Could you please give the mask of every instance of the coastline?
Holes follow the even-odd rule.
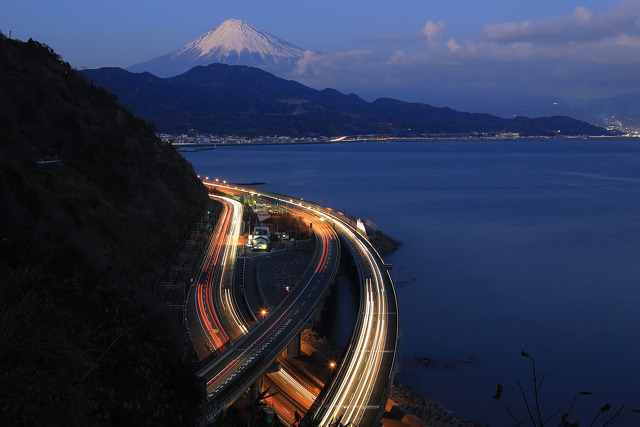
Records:
[[[233,141],[215,142],[215,148],[232,147],[280,146],[313,145],[328,145],[352,143],[385,143],[418,141],[433,142],[442,142],[446,141],[455,142],[469,141],[482,142],[493,141],[500,142],[535,141],[546,140],[550,141],[557,140],[598,140],[627,139],[632,140],[640,138],[640,136],[628,134],[618,135],[602,135],[598,136],[580,135],[547,136],[543,135],[527,136],[510,136],[500,135],[490,136],[456,135],[443,134],[443,135],[405,137],[381,137],[370,135],[356,136],[337,141],[317,139],[303,140],[294,140],[288,139],[270,142],[240,139]],[[205,143],[186,143],[181,144],[171,142],[175,136],[168,134],[158,134],[157,136],[166,142],[178,147],[196,147],[200,145],[207,146],[212,145]],[[186,152],[208,151],[212,148],[207,148],[202,150],[180,150]]]
[[[482,427],[483,425],[462,419],[439,404],[420,394],[413,392],[411,388],[395,382],[391,389],[382,424],[392,427],[410,426],[421,427]],[[295,282],[296,276],[302,274],[313,253],[313,246],[312,241],[300,241],[297,247],[291,248],[285,251],[271,253],[260,262],[260,282],[266,298],[270,304],[275,303],[285,295],[281,284]],[[325,360],[339,360],[344,350],[326,337],[319,335],[315,330],[305,330],[302,334],[302,344]],[[387,255],[395,252],[401,243],[379,231],[369,237],[370,242],[381,255]]]

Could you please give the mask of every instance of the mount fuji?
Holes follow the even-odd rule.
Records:
[[[213,63],[222,63],[232,65],[245,65],[260,68],[274,74],[284,74],[292,70],[296,63],[304,54],[304,50],[261,30],[249,22],[235,19],[229,19],[207,32],[197,39],[174,52],[128,67],[128,71],[137,73],[145,71],[160,77],[167,77],[181,74],[198,65],[207,65]]]

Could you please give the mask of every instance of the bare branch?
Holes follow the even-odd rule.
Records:
[[[527,399],[526,395],[522,386],[519,380],[517,381],[518,385],[522,395],[527,411],[529,415],[529,418],[533,423],[535,426],[535,419],[532,414],[530,405]]]

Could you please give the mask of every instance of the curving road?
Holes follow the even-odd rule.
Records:
[[[197,373],[205,380],[209,399],[208,413],[212,417],[240,394],[263,372],[274,362],[294,336],[300,331],[321,300],[336,273],[339,259],[339,239],[333,228],[311,213],[305,213],[308,219],[315,219],[314,231],[316,238],[316,249],[312,263],[313,267],[308,269],[302,280],[277,307],[222,354]]]
[[[334,217],[337,229],[351,251],[358,267],[361,284],[361,297],[359,315],[355,329],[336,376],[317,406],[316,416],[320,421],[320,425],[327,425],[333,420],[340,419],[343,424],[364,425],[376,425],[382,417],[395,372],[398,326],[398,317],[397,302],[394,286],[380,256],[363,236],[338,218]]]
[[[242,205],[230,198],[212,197],[222,203],[222,208],[216,227],[209,240],[206,255],[203,259],[195,284],[191,287],[188,298],[187,315],[188,326],[197,352],[202,360],[212,352],[228,344],[230,337],[222,322],[221,316],[223,312],[220,307],[220,302],[214,298],[214,292],[221,291],[222,287],[217,286],[225,279],[232,278],[235,259],[237,233],[242,216]]]
[[[315,216],[321,222],[314,222],[314,231],[327,228],[339,234],[352,253],[358,267],[361,285],[361,300],[357,324],[337,373],[332,382],[328,385],[314,404],[313,416],[320,421],[320,425],[328,425],[331,421],[340,419],[343,424],[372,425],[377,424],[382,416],[395,371],[397,342],[399,324],[395,288],[380,256],[359,231],[353,220],[342,214],[312,203],[295,200],[279,194],[230,185],[205,182],[205,184],[233,193],[245,194],[266,199],[274,203],[296,208],[298,213]],[[277,336],[293,321],[285,311],[271,324],[278,325],[275,329],[263,331],[258,340],[266,346],[273,341],[288,342],[290,335],[284,334],[284,339]],[[261,352],[253,352],[251,356],[243,359],[239,356],[230,363],[249,365]],[[304,291],[296,294],[295,303],[302,304],[306,300]],[[217,383],[233,381],[233,377],[214,379]],[[318,273],[319,266],[314,274]]]
[[[208,245],[207,250],[190,304],[190,331],[198,333],[201,344],[198,348],[202,359],[213,351],[215,356],[228,338],[236,339],[247,333],[250,325],[255,319],[248,320],[242,316],[240,306],[235,297],[233,276],[243,209],[241,203],[233,199],[211,194],[211,198],[220,202],[222,206],[220,216]],[[276,395],[267,399],[268,403],[275,408],[281,418],[293,423],[295,419],[295,412],[304,415],[317,396],[319,389],[313,393],[300,382],[291,371],[291,359],[282,354],[279,360],[282,365],[282,369],[265,377],[265,384],[273,390],[280,391]]]

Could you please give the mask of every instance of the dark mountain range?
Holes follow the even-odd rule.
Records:
[[[524,98],[520,96],[498,98],[489,100],[467,100],[466,105],[472,105],[480,111],[485,111],[505,117],[511,117],[515,114],[531,116],[550,116],[563,115],[573,117],[599,126],[616,128],[624,133],[640,129],[640,92],[626,94],[602,99],[590,98],[562,97],[541,96]]]
[[[564,136],[569,135],[607,135],[607,130],[568,117],[558,116],[532,119],[523,117],[506,119],[486,114],[468,113],[422,104],[404,102],[386,98],[368,102],[353,94],[345,95],[333,89],[315,90],[294,81],[284,80],[262,70],[245,66],[231,66],[223,64],[212,64],[207,66],[198,66],[181,75],[169,78],[160,78],[148,73],[135,74],[118,68],[106,68],[83,71],[87,79],[115,94],[120,102],[130,107],[135,114],[155,123],[161,132],[179,133],[191,130],[219,134],[231,134],[251,136],[274,135],[306,136],[312,134],[331,136],[365,134],[378,134],[394,136],[416,136],[424,134],[442,134],[518,132],[522,135]]]
[[[562,114],[566,114],[608,126],[612,126],[621,130],[629,128],[634,129],[640,129],[640,92],[638,92],[602,99],[585,99],[565,98],[555,101],[554,109]]]
[[[190,165],[172,147],[155,137],[155,127],[116,103],[114,96],[90,84],[50,49],[38,42],[9,40],[0,33],[0,273],[0,417],[3,425],[195,425],[201,401],[200,387],[191,371],[191,360],[183,360],[184,342],[164,316],[164,311],[150,296],[157,278],[193,224],[209,197]]]

